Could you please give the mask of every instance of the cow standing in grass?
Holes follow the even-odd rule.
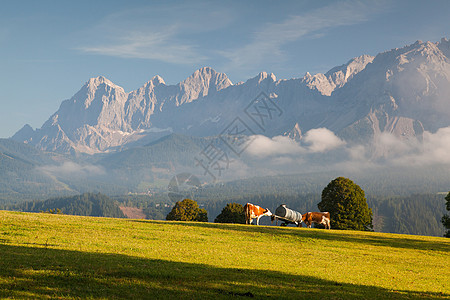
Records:
[[[331,229],[330,222],[330,213],[328,212],[309,212],[303,215],[302,216],[302,221],[306,224],[308,228],[311,228],[312,223],[322,224],[325,225],[326,230],[327,229]]]
[[[254,205],[250,203],[246,203],[244,207],[244,209],[246,224],[252,224],[253,219],[257,218],[256,225],[259,225],[259,219],[263,216],[272,216],[272,214],[269,209],[265,209],[260,207],[261,206]]]

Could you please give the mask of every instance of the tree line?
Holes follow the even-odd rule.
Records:
[[[446,195],[440,194],[423,194],[395,197],[368,196],[366,202],[372,213],[372,223],[374,231],[397,233],[441,236],[445,234],[450,238],[450,218],[445,210],[450,210],[450,193]],[[43,201],[30,201],[14,205],[2,206],[5,209],[34,212],[42,212],[54,210],[64,214],[91,216],[118,217],[125,217],[118,206],[138,207],[142,209],[147,219],[164,220],[176,205],[163,193],[152,195],[133,195],[109,197],[99,193],[85,193],[77,196],[56,197]],[[201,213],[203,220],[222,222],[223,210],[236,210],[237,205],[243,205],[248,202],[273,210],[281,204],[285,204],[290,208],[299,212],[318,211],[318,205],[324,196],[316,193],[304,194],[298,194],[283,192],[268,194],[240,194],[235,190],[230,196],[222,195],[215,195],[209,189],[206,198],[201,192],[194,195],[193,199],[198,203],[198,208],[208,213]],[[264,218],[260,220],[262,225],[271,225],[269,218]],[[324,210],[335,210],[335,208],[320,207]],[[332,228],[336,228],[336,224],[332,224]],[[338,218],[332,218],[336,223]],[[349,223],[348,219],[343,223]]]

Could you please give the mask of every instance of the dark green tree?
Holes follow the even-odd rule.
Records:
[[[444,237],[449,237],[450,239],[450,216],[446,214],[442,217],[442,223],[447,230],[445,234],[444,233]],[[446,202],[446,208],[449,212],[450,210],[450,191],[445,198]]]
[[[329,183],[322,192],[322,200],[318,204],[319,211],[326,211],[330,212],[331,220],[331,228],[338,229],[365,230],[367,231],[373,229],[372,220],[372,210],[368,206],[364,191],[350,179],[342,177],[338,177]]]
[[[207,212],[205,209],[199,208],[198,204],[196,201],[189,199],[184,199],[182,202],[178,201],[166,217],[166,220],[179,221],[193,221],[208,222]]]
[[[245,224],[245,220],[244,209],[242,205],[237,203],[228,203],[222,210],[220,214],[218,215],[214,221],[216,223],[230,223]]]

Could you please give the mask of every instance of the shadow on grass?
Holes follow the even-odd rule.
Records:
[[[151,221],[167,225],[179,225],[195,227],[210,228],[243,232],[254,232],[294,236],[301,238],[311,238],[323,240],[359,243],[369,245],[390,247],[394,248],[413,249],[432,251],[450,252],[450,240],[436,241],[424,240],[421,236],[399,235],[393,237],[381,236],[376,233],[366,235],[363,231],[361,234],[353,232],[352,233],[342,230],[336,230],[312,229],[296,230],[299,228],[289,227],[293,230],[286,230],[286,228],[270,226],[259,226],[228,224],[221,224],[201,222],[181,222],[159,221]],[[147,222],[145,221],[135,221],[138,222]]]
[[[421,293],[409,291],[392,291],[376,287],[346,284],[318,279],[311,276],[298,276],[268,271],[211,267],[206,265],[139,258],[115,254],[106,254],[6,245],[0,245],[0,298],[61,298],[66,299],[77,298],[164,299],[228,299],[232,297],[276,298],[281,299],[354,299],[393,298],[398,299],[425,298],[444,298],[450,295],[433,293]]]

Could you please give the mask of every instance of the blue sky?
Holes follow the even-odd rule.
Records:
[[[89,78],[103,75],[127,91],[135,90],[156,75],[162,76],[167,84],[176,84],[192,74],[198,68],[208,66],[227,74],[234,83],[247,80],[262,71],[272,72],[279,78],[301,77],[307,72],[314,74],[345,63],[351,58],[364,54],[376,55],[381,52],[413,43],[417,40],[437,42],[443,37],[450,38],[450,1],[354,1],[156,1],[82,1],[44,1],[0,0],[0,137],[10,137],[26,123],[35,128],[39,127],[58,109],[61,102],[75,94]]]

